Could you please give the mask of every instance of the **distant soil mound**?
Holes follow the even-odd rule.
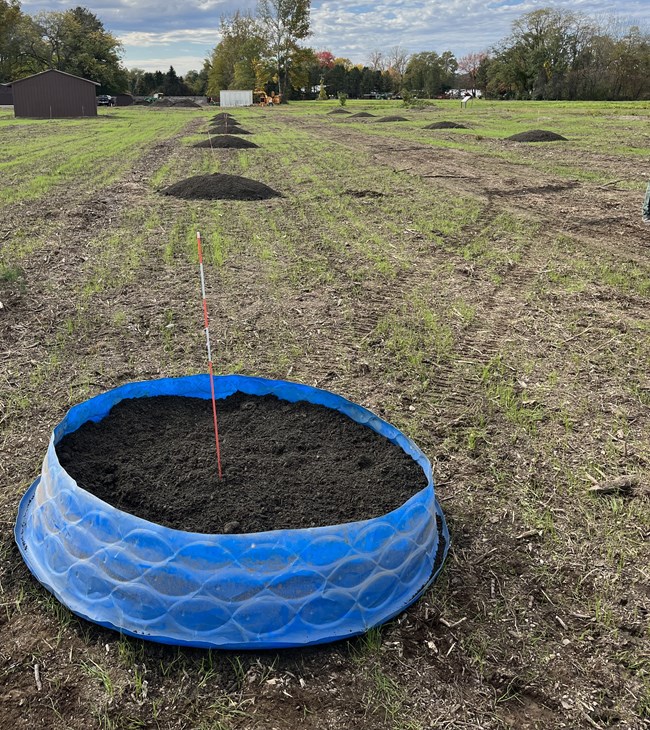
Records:
[[[235,122],[235,118],[231,115],[228,113],[218,113],[212,117],[212,120],[216,121],[225,120],[227,119],[231,122]]]
[[[150,104],[151,108],[169,107],[173,106],[173,102],[169,99],[165,98],[155,100]]]
[[[462,124],[454,122],[448,121],[441,121],[426,126],[425,129],[468,129],[468,127]]]
[[[218,199],[237,200],[263,200],[280,196],[281,194],[260,182],[238,176],[218,173],[195,176],[180,181],[161,190],[162,194],[184,199],[193,199],[214,200]]]
[[[193,145],[194,148],[258,148],[258,145],[248,140],[233,136],[228,135],[214,136],[210,139],[202,141]]]
[[[342,108],[336,108],[326,113],[330,115],[339,114],[350,114],[350,112],[349,111]]]
[[[392,122],[409,121],[405,118],[400,116],[395,115],[391,115],[389,116],[385,116],[378,119],[377,118],[377,122]]]
[[[358,112],[360,113],[351,114],[350,119],[355,118],[375,118],[375,115],[372,114],[367,112]]]
[[[530,131],[519,133],[506,138],[508,141],[525,142],[540,142],[563,141],[568,141],[565,137],[550,131],[544,130],[530,130]]]
[[[217,125],[210,127],[208,133],[217,135],[218,134],[225,134],[248,135],[252,133],[239,127],[235,125]]]
[[[201,105],[197,103],[191,99],[184,99],[178,100],[173,102],[173,106],[176,107],[197,108],[201,108]]]

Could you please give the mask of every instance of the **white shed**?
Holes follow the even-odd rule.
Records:
[[[253,106],[253,90],[221,90],[219,97],[221,107],[232,107]]]

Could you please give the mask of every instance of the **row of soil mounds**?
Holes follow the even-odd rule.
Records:
[[[119,402],[101,422],[86,422],[78,430],[65,436],[56,446],[59,461],[79,485],[115,507],[161,525],[185,531],[211,533],[240,533],[331,525],[377,517],[398,507],[428,484],[422,469],[406,453],[383,437],[333,410],[306,402],[290,403],[271,396],[251,396],[238,393],[217,402],[223,471],[223,479],[218,478],[211,405],[209,400],[172,396],[129,399]]]
[[[161,190],[162,194],[188,200],[265,200],[282,195],[263,183],[239,176],[215,173],[194,176],[177,182]],[[257,144],[233,135],[247,135],[251,133],[237,126],[233,116],[227,113],[219,113],[213,117],[215,124],[207,133],[209,138],[193,145],[194,148],[213,149],[233,149],[258,148]]]

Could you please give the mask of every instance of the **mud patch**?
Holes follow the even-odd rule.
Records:
[[[384,193],[378,191],[366,190],[346,190],[345,194],[355,198],[379,198],[384,197]]]
[[[260,182],[234,175],[216,173],[212,174],[194,176],[180,181],[161,190],[162,194],[184,199],[195,199],[214,200],[218,199],[241,200],[264,200],[276,197],[281,197],[280,193]]]
[[[116,405],[102,422],[86,422],[81,428],[63,438],[56,448],[63,466],[81,486],[119,509],[168,527],[195,532],[249,532],[322,526],[377,517],[397,508],[428,484],[419,465],[401,449],[372,430],[331,409],[305,402],[291,403],[269,396],[252,396],[239,393],[217,402],[224,478],[218,478],[210,400],[170,396],[127,399]]]

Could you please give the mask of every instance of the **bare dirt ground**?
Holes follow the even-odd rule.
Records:
[[[219,151],[214,158],[219,170],[272,183],[286,198],[261,202],[194,203],[190,220],[186,201],[161,199],[150,180],[167,164],[171,181],[197,173],[207,154],[172,139],[146,152],[123,179],[94,195],[72,185],[49,198],[3,211],[0,239],[31,231],[34,248],[20,261],[24,279],[0,286],[1,469],[0,476],[0,716],[8,728],[404,728],[647,728],[650,711],[648,624],[650,606],[648,478],[650,471],[649,231],[640,224],[638,194],[609,185],[586,184],[541,173],[532,165],[498,160],[487,152],[506,143],[487,141],[485,156],[372,136],[322,119],[252,114],[246,121],[261,148],[268,136],[290,140],[263,153]],[[299,651],[255,654],[182,650],[124,638],[75,618],[32,580],[13,543],[12,530],[18,500],[39,469],[51,430],[70,404],[130,380],[198,372],[204,369],[196,264],[183,240],[208,219],[217,221],[225,252],[209,271],[210,306],[221,370],[288,378],[328,387],[369,407],[410,433],[430,456],[454,543],[443,576],[421,601],[387,626],[353,641]],[[438,207],[462,199],[474,211],[461,226],[448,226]],[[586,154],[583,162],[625,178],[626,158]],[[593,495],[588,488],[627,476],[634,488]],[[290,165],[286,158],[294,130],[305,156]],[[310,154],[303,138],[334,149],[337,157]],[[521,153],[562,157],[562,147]]]

